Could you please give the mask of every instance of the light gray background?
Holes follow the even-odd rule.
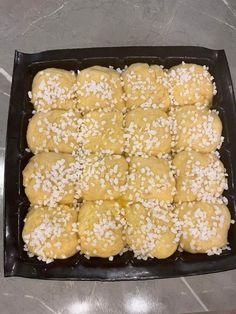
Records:
[[[138,45],[195,45],[218,49],[225,48],[235,86],[236,84],[236,0],[164,0],[160,1],[96,0],[61,1],[49,0],[0,0],[0,175],[0,207],[2,215],[3,164],[6,128],[10,88],[10,76],[12,72],[14,49],[26,52],[33,52],[50,49],[59,48]],[[222,311],[228,309],[236,309],[236,271],[195,277],[137,282],[120,282],[111,283],[89,282],[62,282],[31,280],[16,278],[3,279],[2,258],[1,252],[0,260],[1,264],[0,273],[0,314],[43,313],[59,313],[68,314],[91,313],[95,314],[100,313],[187,313],[215,310]],[[2,230],[2,216],[0,216],[0,230]],[[0,247],[2,253],[2,233]]]

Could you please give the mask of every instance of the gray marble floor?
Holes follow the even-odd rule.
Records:
[[[146,45],[198,45],[213,48],[224,48],[226,51],[235,87],[236,85],[236,0],[230,0],[124,0],[56,0],[0,0],[0,7],[0,175],[0,213],[0,228],[2,232],[2,211],[3,165],[6,127],[14,49],[28,52],[32,52],[56,48],[105,46]],[[236,309],[236,271],[195,277],[139,282],[121,282],[111,283],[89,282],[60,282],[20,279],[18,278],[3,279],[2,254],[0,258],[0,314],[43,313],[59,313],[68,314],[91,313],[158,313],[162,314],[203,312],[217,310],[219,314],[226,310]],[[0,233],[0,248],[2,252],[2,234]]]

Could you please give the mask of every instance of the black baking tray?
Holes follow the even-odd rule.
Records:
[[[232,251],[225,251],[219,256],[210,256],[198,254],[193,255],[183,252],[177,252],[166,260],[151,259],[146,261],[136,259],[131,252],[127,252],[123,255],[115,257],[113,261],[97,258],[88,259],[78,254],[66,260],[57,260],[50,264],[46,264],[34,258],[29,258],[23,248],[23,243],[21,235],[23,223],[29,204],[22,185],[22,171],[27,162],[32,155],[24,150],[27,148],[26,135],[28,120],[32,115],[33,108],[27,94],[31,87],[33,77],[40,70],[50,67],[56,67],[71,70],[78,70],[94,65],[111,66],[122,68],[127,65],[137,62],[162,65],[168,68],[184,61],[208,66],[211,73],[214,76],[218,92],[213,101],[213,107],[219,111],[223,126],[223,134],[225,140],[220,151],[222,159],[229,175],[229,189],[224,194],[228,198],[232,219],[236,219],[236,119],[236,109],[232,82],[226,56],[224,50],[212,50],[200,47],[116,47],[112,48],[94,48],[55,50],[29,54],[16,51],[15,54],[7,133],[5,167],[5,204],[4,275],[43,279],[74,280],[101,280],[106,281],[151,279],[194,275],[224,271],[236,268],[236,224],[232,225],[229,232],[229,241]]]

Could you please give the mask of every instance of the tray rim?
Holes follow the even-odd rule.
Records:
[[[65,59],[73,59],[70,56],[75,53],[80,53],[85,54],[87,59],[105,57],[104,55],[114,52],[123,52],[125,57],[131,57],[126,55],[127,51],[133,52],[132,57],[145,57],[154,56],[162,58],[162,54],[168,49],[175,51],[175,57],[185,58],[188,57],[197,57],[193,55],[191,56],[182,55],[183,51],[188,52],[193,49],[195,54],[202,51],[207,54],[210,53],[215,53],[215,59],[220,59],[222,67],[227,71],[226,75],[228,79],[228,83],[231,87],[231,93],[230,97],[234,107],[236,107],[232,80],[225,52],[223,49],[217,50],[209,49],[204,47],[186,46],[126,46],[122,47],[107,47],[85,48],[60,49],[43,51],[36,53],[27,53],[15,51],[13,71],[13,77],[11,89],[6,137],[5,165],[4,180],[4,195],[3,199],[4,209],[4,276],[8,277],[12,276],[39,279],[63,280],[100,281],[117,281],[140,280],[149,280],[156,279],[198,275],[236,269],[236,254],[232,256],[219,256],[218,260],[211,262],[209,260],[199,263],[204,263],[204,270],[195,269],[195,272],[191,268],[199,262],[191,262],[188,265],[179,259],[174,262],[174,268],[171,273],[161,276],[158,272],[151,274],[148,273],[146,268],[154,268],[154,266],[135,266],[128,264],[123,267],[118,267],[104,268],[104,275],[83,276],[67,277],[44,276],[33,273],[34,267],[32,264],[28,264],[29,271],[27,276],[22,268],[22,264],[26,264],[19,260],[10,260],[8,255],[9,251],[9,240],[7,236],[7,225],[9,221],[10,212],[7,203],[9,185],[7,177],[10,151],[10,143],[16,141],[16,137],[9,127],[14,119],[14,93],[17,87],[16,73],[20,64],[19,60],[21,56],[26,57],[27,61],[22,64],[25,67],[29,66],[32,60],[39,55],[39,60],[36,59],[33,63]],[[128,272],[127,276],[124,276],[122,268],[128,267],[137,270],[137,274]],[[48,52],[53,55],[53,59],[47,59]],[[67,58],[59,58],[62,53],[66,53]],[[181,55],[176,55],[176,51],[182,51]],[[109,56],[110,57],[118,58],[115,54],[114,56]],[[89,266],[89,270],[95,269]],[[158,50],[159,55],[155,56]],[[188,269],[181,269],[181,266]],[[144,55],[143,50],[147,50]],[[115,276],[110,275],[115,272]],[[85,265],[79,266],[83,268]]]

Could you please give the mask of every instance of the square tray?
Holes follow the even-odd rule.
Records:
[[[16,51],[15,56],[8,122],[5,165],[5,186],[4,271],[4,276],[17,276],[42,279],[73,280],[101,280],[106,281],[151,279],[195,275],[223,271],[236,268],[236,224],[231,226],[229,233],[229,241],[232,251],[225,251],[219,256],[208,256],[204,254],[193,254],[177,252],[166,260],[150,259],[146,261],[134,259],[132,252],[127,252],[123,255],[115,257],[113,261],[94,257],[89,260],[78,254],[66,260],[57,260],[49,265],[37,260],[37,258],[29,258],[23,248],[23,241],[21,235],[23,223],[29,204],[22,183],[22,171],[32,154],[25,151],[26,145],[26,132],[28,120],[32,115],[33,106],[30,102],[27,94],[31,87],[33,77],[40,70],[50,67],[57,67],[69,70],[82,69],[94,65],[121,67],[137,62],[146,62],[150,64],[164,65],[167,69],[184,61],[209,66],[210,73],[214,76],[218,92],[213,101],[213,107],[219,111],[223,126],[223,134],[225,140],[220,151],[222,160],[227,170],[229,177],[229,188],[224,195],[228,198],[232,219],[236,219],[236,147],[235,143],[236,139],[236,109],[233,88],[229,69],[224,50],[211,50],[200,47],[118,47],[116,48],[95,48],[56,50],[30,54],[23,53]]]

